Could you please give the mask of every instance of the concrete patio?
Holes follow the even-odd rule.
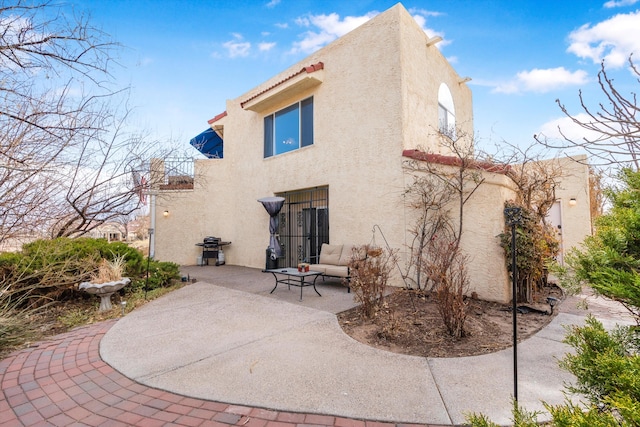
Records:
[[[353,298],[338,281],[317,285],[322,297],[306,287],[301,302],[298,288],[279,287],[271,294],[274,278],[255,269],[231,266],[183,267],[183,274],[198,281],[152,302],[119,319],[83,327],[20,351],[0,361],[0,382],[3,393],[0,403],[0,415],[3,425],[232,425],[280,427],[315,425],[374,427],[414,424],[436,427],[462,424],[466,412],[482,412],[501,425],[509,424],[511,395],[513,388],[511,349],[482,356],[451,359],[419,358],[377,350],[350,339],[340,328],[334,314],[353,306]],[[560,313],[545,329],[519,345],[519,402],[530,410],[541,410],[541,399],[551,403],[562,403],[563,382],[572,378],[557,368],[557,359],[569,349],[561,342],[565,332],[562,325],[581,323],[587,312],[577,309],[573,297],[560,305]],[[623,309],[612,303],[590,297],[590,311],[608,326],[628,322]]]

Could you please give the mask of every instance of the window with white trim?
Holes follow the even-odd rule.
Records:
[[[455,109],[452,96],[450,91],[446,84],[442,83],[439,88],[438,95],[438,127],[440,132],[450,135],[455,135]]]
[[[313,97],[309,97],[274,113],[264,117],[264,156],[265,158],[295,150],[307,146],[312,145],[314,136],[313,127]]]

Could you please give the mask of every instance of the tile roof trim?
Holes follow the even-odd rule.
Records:
[[[324,69],[324,62],[318,62],[318,63],[305,67],[265,89],[257,93],[241,102],[241,106],[243,109],[245,105],[252,100],[273,89],[282,84],[303,73],[311,74],[312,73]]]
[[[224,111],[224,112],[217,115],[213,118],[209,120],[208,119],[208,124],[210,124],[210,125],[226,116],[227,116],[227,111]]]
[[[428,153],[418,150],[413,149],[411,150],[403,150],[402,156],[421,161],[425,161],[431,163],[453,166],[461,166],[461,158],[454,156],[448,156],[432,153]],[[507,175],[511,170],[511,166],[506,164],[500,164],[482,161],[476,161],[474,160],[472,164],[473,168],[485,170],[489,172],[497,173]]]

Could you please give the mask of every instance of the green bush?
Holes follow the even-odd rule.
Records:
[[[146,262],[145,265],[145,271],[142,272],[140,276],[132,280],[131,289],[144,289],[146,285],[147,290],[151,290],[171,285],[172,281],[180,279],[179,265],[171,262],[162,262],[154,260],[150,260],[149,265],[149,275],[147,283],[146,270]]]
[[[610,332],[606,331],[601,323],[589,315],[584,326],[572,328],[564,341],[575,349],[575,354],[566,354],[559,365],[577,377],[576,385],[568,387],[569,391],[582,394],[588,398],[591,404],[602,412],[610,413],[629,422],[629,425],[640,425],[640,359],[637,328],[627,327],[618,327]]]
[[[125,276],[136,277],[143,273],[144,258],[141,252],[121,242],[110,243],[103,239],[81,238],[74,239],[66,238],[58,238],[51,240],[42,239],[24,245],[20,253],[0,253],[0,286],[7,291],[3,295],[3,299],[33,303],[34,297],[45,296],[55,300],[74,290],[80,282],[89,280],[92,274],[96,272],[99,264],[104,259],[111,260],[122,256],[126,261]],[[30,299],[22,299],[25,295],[30,295]]]
[[[618,189],[609,190],[607,194],[611,202],[611,207],[608,213],[598,218],[596,222],[596,234],[586,238],[581,248],[573,250],[564,258],[568,267],[561,271],[560,277],[563,284],[568,283],[575,288],[585,284],[601,295],[622,303],[635,318],[640,319],[640,172],[623,169],[619,176],[621,185]]]
[[[544,403],[553,420],[546,425],[558,427],[572,427],[576,426],[591,427],[613,427],[640,426],[640,348],[638,336],[638,327],[618,327],[610,332],[604,329],[603,324],[593,317],[589,315],[584,326],[572,326],[564,341],[574,349],[574,353],[566,354],[560,362],[560,366],[571,373],[576,377],[575,385],[567,386],[568,392],[581,394],[587,398],[586,405],[577,405],[567,400],[564,404],[555,406]],[[472,414],[466,418],[473,427],[495,427],[484,415]],[[528,426],[535,418],[522,417],[524,411],[520,408],[514,407],[514,426]]]
[[[98,263],[103,259],[112,260],[118,257],[123,257],[126,261],[126,275],[134,276],[142,272],[144,257],[140,251],[122,242],[109,242],[105,239],[83,238],[59,238],[51,240],[40,240],[24,245],[22,251],[23,255],[31,259],[32,268],[41,268],[42,266],[69,259],[78,259]]]
[[[518,401],[512,400],[512,423],[513,427],[538,427],[539,425],[537,418],[540,413],[536,411],[530,412],[518,405]],[[494,423],[484,414],[479,414],[474,413],[470,414],[467,414],[466,419],[469,424],[473,427],[499,427],[499,425]]]
[[[516,228],[516,238],[517,302],[533,302],[533,296],[546,281],[547,277],[546,265],[557,256],[559,249],[559,243],[551,228],[541,223],[532,210],[512,202],[505,202],[505,208],[521,208],[521,222]],[[505,225],[505,231],[499,235],[500,243],[504,251],[506,264],[508,271],[512,276],[512,233],[509,226]]]

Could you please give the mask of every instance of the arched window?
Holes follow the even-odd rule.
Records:
[[[447,134],[454,135],[455,133],[455,109],[451,92],[445,83],[441,83],[438,93],[438,124],[440,132]]]

